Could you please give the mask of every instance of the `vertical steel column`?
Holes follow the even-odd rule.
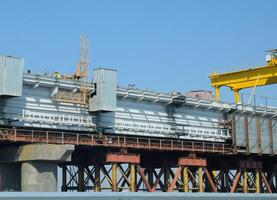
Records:
[[[66,164],[63,164],[62,167],[62,185],[61,190],[62,192],[66,192],[67,190],[67,168]]]
[[[262,154],[262,150],[261,139],[261,130],[260,119],[257,115],[256,121],[256,125],[257,137],[258,151],[259,154]]]
[[[203,171],[202,167],[199,167],[198,170],[198,190],[199,192],[203,192]]]
[[[169,190],[168,189],[170,184],[170,170],[168,166],[167,165],[164,169],[164,190],[165,192]]]
[[[132,163],[130,165],[130,192],[136,192],[136,174],[135,165],[136,164]]]
[[[150,185],[151,187],[153,184],[153,170],[155,170],[151,167],[150,166],[148,173],[148,182]]]
[[[215,87],[215,98],[218,103],[220,100],[220,88],[219,87]]]
[[[249,128],[248,117],[246,114],[244,117],[244,129],[245,137],[246,149],[246,153],[248,154],[250,153],[249,140]]]
[[[185,166],[183,168],[182,178],[183,184],[183,191],[185,192],[189,192],[189,188],[188,173],[188,168],[189,167]]]
[[[234,152],[237,152],[237,148],[236,135],[236,114],[234,113],[232,113],[232,141]]]
[[[100,192],[101,190],[101,182],[100,177],[101,179],[100,174],[100,168],[99,164],[95,164],[95,186],[94,191],[96,192]]]
[[[113,192],[117,192],[117,163],[113,163],[112,166],[112,190]]]
[[[257,169],[255,171],[255,181],[256,189],[256,193],[260,193],[261,191],[260,176],[260,171],[261,170]]]
[[[222,169],[221,173],[219,177],[219,179],[221,183],[221,192],[226,192],[226,188],[227,190],[226,185],[226,178],[225,169]]]
[[[82,165],[78,165],[78,192],[83,192],[85,191],[84,182],[84,167]]]
[[[269,136],[270,142],[269,140],[270,146],[270,151],[271,155],[274,155],[274,151],[273,140],[273,129],[272,122],[272,118],[269,118],[268,121]]]
[[[243,191],[244,193],[248,193],[248,174],[247,169],[244,169],[243,172]]]
[[[233,90],[234,92],[235,103],[237,104],[240,103],[240,99],[239,90]]]
[[[225,192],[230,192],[230,184],[231,186],[230,181],[231,181],[229,177],[229,170],[228,169],[224,169],[225,182],[226,190]]]

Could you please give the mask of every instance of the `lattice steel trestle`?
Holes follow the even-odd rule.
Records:
[[[166,192],[172,192],[176,191],[183,192],[222,192],[265,193],[277,193],[276,183],[277,179],[276,173],[277,167],[276,157],[259,157],[251,156],[195,154],[196,153],[184,154],[173,152],[127,152],[123,149],[117,152],[109,152],[104,149],[92,149],[83,147],[76,150],[73,155],[73,161],[69,162],[59,163],[62,170],[62,191],[96,191],[94,192],[107,191],[120,192],[125,191],[136,192],[140,191],[149,192],[161,191]]]

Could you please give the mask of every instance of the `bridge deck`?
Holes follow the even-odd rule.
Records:
[[[162,151],[176,151],[199,152],[218,153],[223,154],[227,154],[232,152],[232,148],[230,144],[222,143],[209,142],[193,141],[189,141],[174,139],[151,138],[149,137],[134,137],[119,135],[111,135],[99,136],[95,134],[72,133],[66,132],[49,131],[41,130],[31,130],[11,128],[0,128],[0,141],[5,142],[13,142],[36,143],[59,144],[88,145],[98,147],[118,148],[139,149],[143,150]]]

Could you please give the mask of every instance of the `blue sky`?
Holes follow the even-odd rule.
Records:
[[[119,84],[123,86],[133,83],[140,88],[169,92],[174,91],[184,92],[196,89],[212,90],[208,76],[212,71],[223,72],[257,66],[265,64],[265,50],[277,47],[276,9],[277,1],[234,0],[230,1],[214,0],[170,0],[115,0],[98,0],[60,1],[56,0],[34,1],[24,1],[2,0],[0,16],[1,20],[0,31],[0,54],[23,57],[27,68],[37,72],[44,71],[50,71],[73,72],[79,55],[79,36],[84,33],[88,36],[90,43],[91,68],[97,66],[113,68],[118,69]],[[276,85],[257,89],[256,94],[276,97]],[[232,100],[229,90],[225,89],[222,95],[223,99]]]

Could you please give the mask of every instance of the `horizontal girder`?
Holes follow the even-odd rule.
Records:
[[[277,83],[277,67],[275,66],[269,66],[271,67],[265,66],[267,67],[262,67],[245,70],[228,73],[218,74],[214,74],[210,76],[211,80],[211,84],[213,87],[217,87],[226,86],[232,88],[232,90],[237,90],[254,87],[257,86],[263,86]]]

